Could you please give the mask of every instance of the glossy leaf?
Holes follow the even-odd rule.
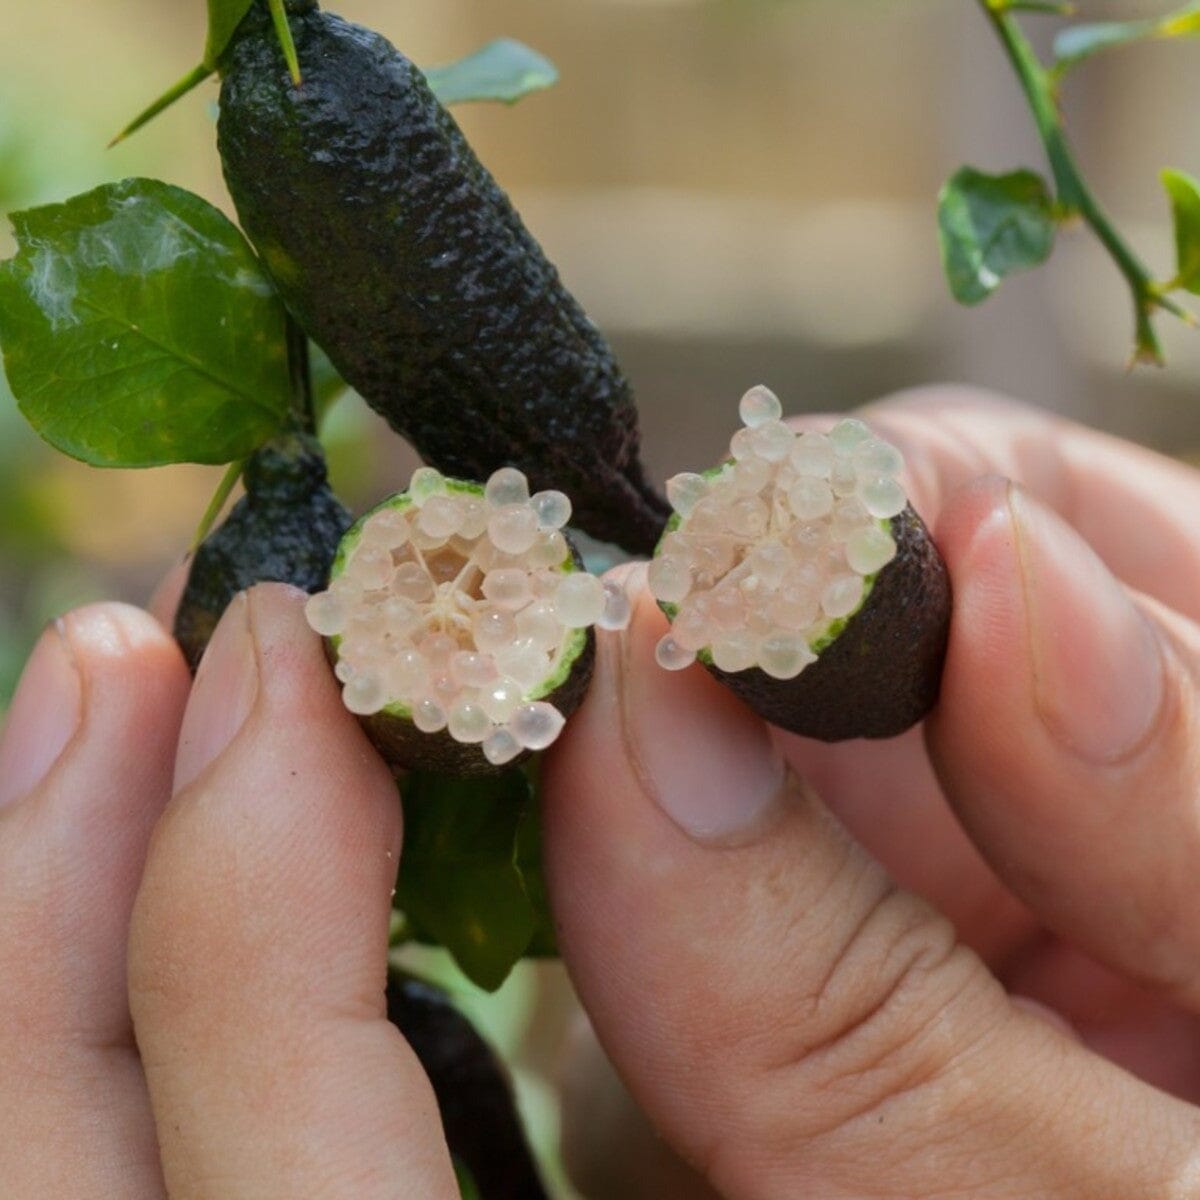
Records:
[[[1161,17],[1118,22],[1102,22],[1077,25],[1066,29],[1059,33],[1054,42],[1055,70],[1059,75],[1097,53],[1138,41],[1200,36],[1200,0],[1193,1]]]
[[[521,42],[501,37],[453,64],[426,69],[425,75],[436,96],[445,105],[481,101],[497,101],[512,104],[532,92],[548,89],[559,80],[557,69],[549,60]]]
[[[221,56],[237,28],[255,0],[208,0],[208,27],[206,44],[204,54],[204,64],[210,68],[215,69]]]
[[[475,780],[455,780],[424,774],[413,774],[403,787],[405,842],[395,901],[420,938],[448,948],[466,975],[489,992],[499,987],[515,963],[527,952],[542,922],[517,863],[517,845],[523,819],[534,807],[533,789],[523,771],[515,769],[497,777]],[[521,856],[528,871],[528,841]]]
[[[9,383],[24,415],[44,439],[67,454],[97,466],[150,466],[178,462],[221,464],[244,458],[284,426],[290,402],[282,307],[243,236],[216,208],[191,193],[153,180],[129,180],[100,188],[62,203],[12,214],[19,252],[0,266],[0,342]]]
[[[1177,273],[1172,285],[1200,295],[1200,181],[1183,172],[1168,169],[1161,172],[1161,179],[1170,199],[1176,247]]]
[[[1023,170],[996,177],[965,166],[948,181],[939,197],[938,223],[944,270],[953,295],[961,304],[974,305],[988,297],[1007,275],[1042,263],[1052,251],[1056,225],[1052,201],[1045,182],[1035,173]]]

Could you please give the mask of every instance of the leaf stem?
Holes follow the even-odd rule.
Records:
[[[293,83],[298,87],[303,82],[296,49],[287,18],[284,0],[268,0],[270,11],[276,31]]]
[[[208,535],[242,473],[245,466],[245,459],[230,464],[222,478],[200,521],[188,553],[194,554]]]
[[[306,334],[289,311],[285,316],[286,324],[285,331],[291,392],[291,419],[295,427],[304,432],[315,435],[317,429],[316,410],[309,356],[309,344]]]
[[[1135,341],[1133,361],[1162,364],[1162,351],[1150,317],[1159,307],[1187,320],[1187,311],[1163,295],[1153,276],[1118,231],[1083,177],[1069,145],[1058,108],[1055,79],[1044,66],[1009,10],[1013,7],[1004,0],[978,0],[1004,48],[1028,102],[1055,181],[1060,220],[1078,215],[1093,231],[1125,279],[1131,291],[1135,314]]]
[[[203,64],[199,64],[174,84],[140,113],[108,143],[107,148],[112,148],[128,138],[213,74],[213,69]]]

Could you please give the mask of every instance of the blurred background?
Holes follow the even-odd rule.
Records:
[[[791,411],[850,407],[895,389],[950,379],[1001,389],[1182,457],[1200,454],[1200,334],[1162,321],[1169,368],[1125,373],[1131,337],[1128,292],[1090,234],[1066,233],[1047,269],[1011,280],[980,310],[957,309],[941,280],[933,209],[939,185],[963,161],[991,171],[1045,165],[1011,72],[974,4],[953,0],[341,0],[339,12],[383,31],[420,65],[443,64],[502,34],[523,39],[558,63],[561,85],[514,107],[468,106],[455,113],[591,315],[611,337],[640,395],[648,463],[658,477],[713,461],[729,438],[742,390],[767,381]],[[205,32],[202,0],[98,0],[83,6],[0,0],[0,210],[57,199],[130,174],[163,177],[229,208],[214,148],[216,85],[208,83],[116,151],[102,148],[130,116],[198,60]],[[142,602],[165,569],[181,555],[222,472],[186,466],[143,472],[95,472],[47,451],[25,427],[0,378],[0,712],[41,622],[77,602],[106,595]],[[1171,233],[1156,173],[1166,164],[1200,175],[1200,46],[1188,42],[1143,45],[1094,61],[1069,80],[1066,115],[1087,173],[1133,243],[1163,277],[1172,269]],[[570,1015],[565,982],[552,968],[522,969],[495,1002],[461,991],[516,1062],[541,1143],[552,1146],[556,1121],[545,1074]],[[329,428],[336,484],[356,509],[405,484],[414,459],[352,396],[334,410]],[[1084,0],[1081,14],[1092,20],[1162,13],[1170,4]],[[1057,22],[1033,17],[1025,22],[1045,50]],[[0,230],[0,258],[13,249],[7,226]]]

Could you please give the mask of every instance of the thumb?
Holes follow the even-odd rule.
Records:
[[[817,1195],[829,1200],[870,1195],[1006,1197],[1176,1194],[1194,1146],[1197,1123],[1190,1110],[1119,1072],[1041,1020],[1013,1006],[978,958],[956,943],[951,925],[919,899],[895,887],[801,782],[786,776],[762,725],[699,667],[673,676],[655,667],[653,652],[663,621],[642,586],[630,630],[602,642],[590,697],[550,756],[545,768],[547,870],[565,958],[601,1041],[634,1096],[666,1139],[730,1200]]]
[[[152,1102],[167,1186],[171,1196],[266,1200],[337,1194],[366,1198],[417,1195],[443,1200],[458,1196],[432,1090],[412,1052],[385,1016],[387,928],[400,839],[396,786],[341,703],[319,642],[303,622],[303,594],[281,585],[266,585],[233,601],[202,661],[185,716],[175,770],[176,793],[154,836],[134,913],[130,950],[130,1000]]]

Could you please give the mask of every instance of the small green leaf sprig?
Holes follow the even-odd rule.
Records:
[[[1101,242],[1128,285],[1134,309],[1134,345],[1131,362],[1162,365],[1163,355],[1153,319],[1160,310],[1196,326],[1195,316],[1171,296],[1180,290],[1200,295],[1200,182],[1181,171],[1166,170],[1162,176],[1174,220],[1177,263],[1173,276],[1159,281],[1119,232],[1079,168],[1063,125],[1058,99],[1062,81],[1072,69],[1100,52],[1141,41],[1200,36],[1200,0],[1189,3],[1158,18],[1076,25],[1064,29],[1055,40],[1053,62],[1045,65],[1028,41],[1015,14],[1025,12],[1065,16],[1074,12],[1071,4],[1039,0],[978,0],[1018,78],[1049,162],[1052,186],[1030,169],[995,176],[966,166],[954,174],[941,191],[938,206],[939,235],[945,275],[956,300],[974,306],[992,294],[1007,275],[1039,265],[1050,256],[1059,226],[1081,219]]]

